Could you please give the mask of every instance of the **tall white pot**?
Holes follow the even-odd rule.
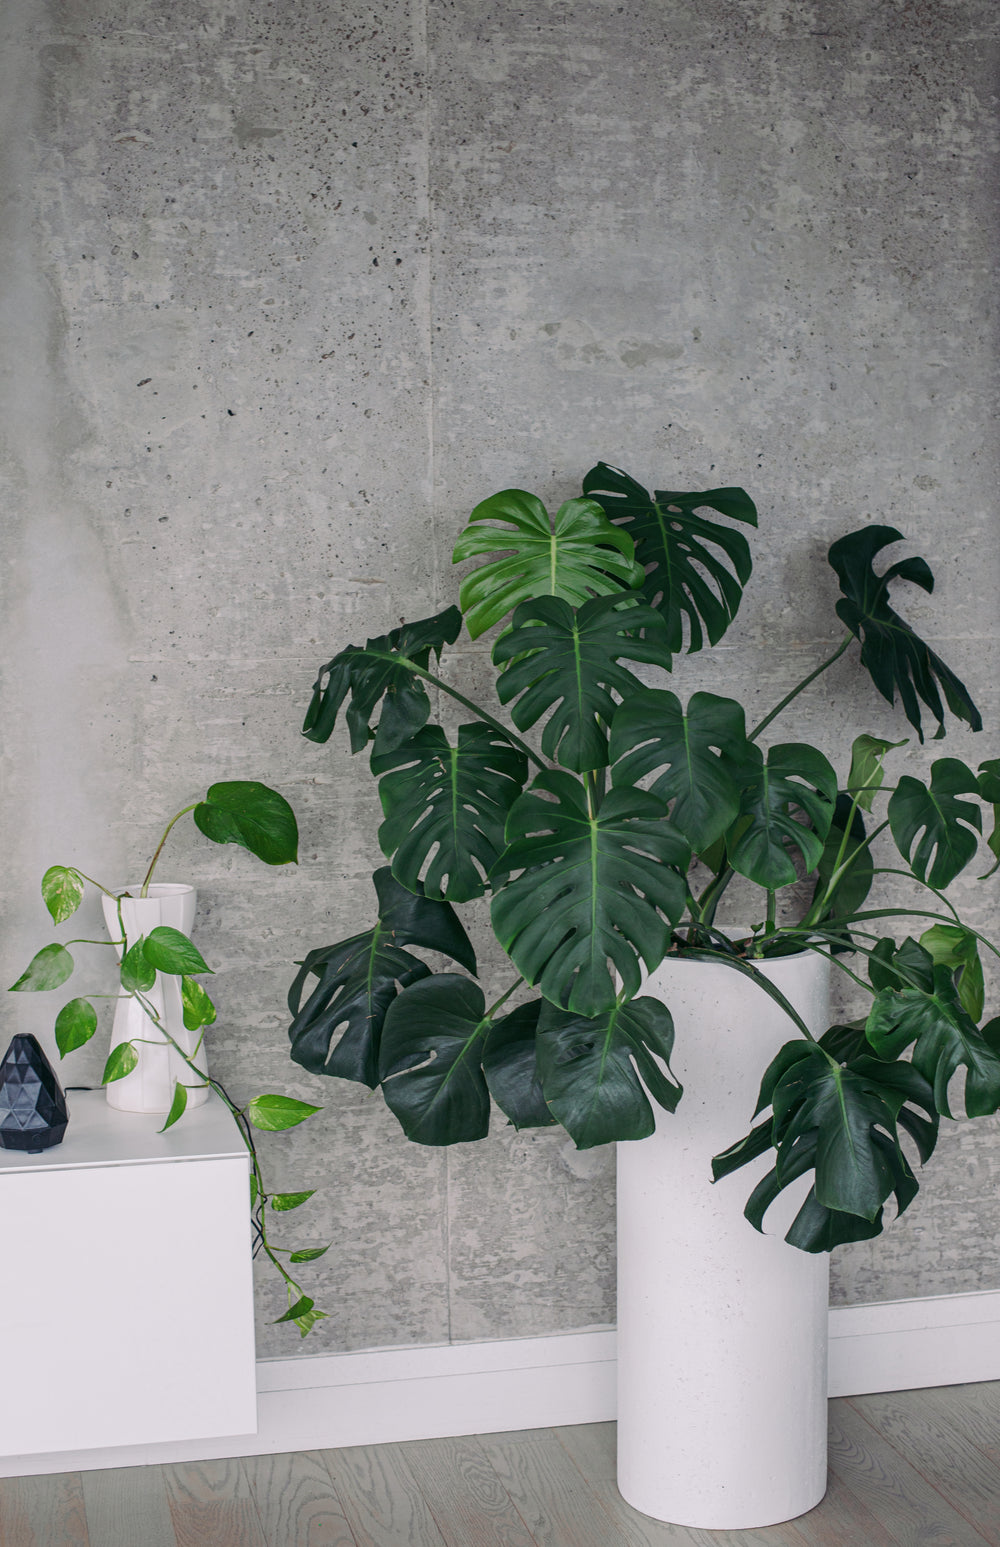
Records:
[[[169,1112],[177,1079],[188,1086],[196,1078],[134,997],[121,995],[116,1004],[111,1043],[112,1049],[125,1041],[134,1042],[139,1063],[133,1072],[105,1087],[109,1104],[122,1111],[159,1114]],[[141,884],[122,889],[133,895],[121,898],[122,921],[129,948],[158,926],[170,926],[190,937],[198,895],[192,886],[154,882],[145,898],[140,897]],[[157,973],[153,987],[142,996],[154,1007],[169,1034],[190,1056],[203,1032],[184,1027],[179,976]],[[104,895],[102,902],[106,924],[120,960],[123,954],[116,899]],[[208,1091],[205,1087],[188,1090],[187,1106],[198,1106],[207,1099]],[[207,1069],[203,1046],[194,1062],[203,1073]]]
[[[657,1133],[645,1140],[618,1144],[618,1485],[626,1501],[656,1519],[696,1528],[722,1530],[761,1527],[796,1517],[817,1505],[826,1490],[828,1258],[804,1253],[784,1243],[783,1234],[807,1192],[811,1175],[789,1189],[768,1213],[763,1237],[742,1216],[746,1198],[771,1163],[766,1156],[713,1186],[710,1159],[748,1131],[762,1073],[780,1046],[799,1033],[766,993],[739,972],[711,963],[670,959],[648,978],[643,992],[663,999],[674,1017],[676,1037],[672,1067],[685,1090],[675,1115],[657,1109]],[[829,965],[815,952],[759,964],[817,1035],[827,1027]]]

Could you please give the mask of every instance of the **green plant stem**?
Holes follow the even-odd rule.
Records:
[[[755,740],[784,709],[819,676],[842,656],[856,636],[849,632],[837,650],[827,659],[811,672],[779,702],[748,735],[748,740]]]
[[[548,765],[526,742],[469,698],[433,674],[407,658],[402,658],[399,662],[425,680],[443,691],[472,711],[484,722],[501,734],[506,740],[519,748],[541,771],[547,771]]]
[[[182,816],[195,809],[200,802],[194,802],[179,811],[168,823],[153,856],[141,886],[140,897],[145,898],[148,894],[148,889],[157,863],[164,847],[167,838],[172,828]]]
[[[831,878],[821,898],[814,901],[802,921],[802,927],[808,926],[822,918],[827,906],[843,876],[861,853],[869,849],[874,840],[889,826],[888,821],[883,821],[859,844],[846,862],[842,862],[858,802],[856,797],[853,802],[846,822]]]

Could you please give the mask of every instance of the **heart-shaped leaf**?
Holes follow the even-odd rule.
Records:
[[[494,1020],[487,1034],[482,1060],[482,1064],[490,1094],[515,1128],[551,1126],[557,1121],[546,1105],[538,1073],[536,1054],[536,1036],[542,1000],[535,999]]]
[[[303,726],[303,735],[321,744],[330,738],[342,703],[350,695],[346,717],[352,754],[363,750],[374,735],[376,754],[385,754],[420,730],[430,716],[430,700],[418,673],[427,670],[432,652],[439,660],[444,645],[455,642],[461,630],[463,614],[455,605],[438,614],[393,630],[387,635],[369,639],[364,647],[349,646],[321,668]],[[369,722],[380,704],[382,716],[374,733]]]
[[[71,975],[74,969],[73,957],[61,944],[53,943],[38,951],[22,974],[11,987],[10,991],[46,991],[61,986]]]
[[[670,817],[697,853],[703,853],[732,825],[740,810],[741,791],[737,772],[744,761],[759,762],[760,752],[747,741],[744,710],[737,702],[705,692],[694,693],[685,712],[675,693],[647,687],[624,699],[614,718],[610,743],[614,785],[634,785],[655,771],[657,775],[648,789],[671,806]]]
[[[619,973],[625,997],[635,995],[641,983],[640,957],[652,971],[666,953],[670,925],[680,919],[686,900],[685,872],[691,854],[686,839],[667,822],[665,804],[643,790],[611,789],[597,811],[590,811],[584,786],[571,774],[555,770],[542,773],[512,807],[507,826],[508,847],[495,868],[494,883],[507,876],[492,902],[494,932],[524,978],[560,1007],[593,1017],[613,1008],[620,995],[608,963]]]
[[[182,976],[181,987],[182,1016],[185,1028],[195,1030],[215,1022],[217,1013],[214,1005],[204,988],[191,977]]]
[[[292,1252],[289,1259],[291,1263],[296,1264],[313,1261],[323,1256],[329,1249],[329,1244],[323,1247],[307,1248]]]
[[[546,1001],[542,1006],[537,1037],[537,1060],[547,1106],[572,1137],[579,1150],[610,1142],[645,1138],[655,1131],[655,1116],[647,1095],[647,1090],[663,1109],[673,1112],[682,1094],[682,1087],[662,1071],[658,1059],[668,1066],[674,1038],[673,1021],[665,1005],[657,999],[642,996],[593,1018],[560,1010]]]
[[[196,806],[193,815],[196,824],[205,836],[220,844],[237,843],[271,866],[297,862],[298,834],[296,819],[289,803],[276,791],[256,781],[232,781],[211,785],[204,801]]]
[[[769,748],[766,763],[762,759],[744,769],[740,819],[729,842],[729,861],[734,870],[760,885],[772,890],[792,884],[798,879],[793,856],[801,853],[808,874],[816,870],[821,860],[834,815],[837,792],[837,776],[824,755],[806,744],[781,744]]]
[[[694,513],[707,507],[730,519],[755,527],[757,523],[756,507],[742,488],[733,487],[690,493],[657,490],[653,496],[625,472],[600,462],[583,478],[584,493],[597,500],[606,512],[635,542],[635,557],[646,573],[641,587],[646,600],[663,614],[668,630],[668,648],[675,653],[682,650],[686,618],[689,651],[700,650],[706,634],[711,645],[718,643],[736,614],[753,566],[748,543],[740,531]]]
[[[411,985],[398,995],[387,1011],[381,1040],[379,1070],[384,1098],[410,1140],[427,1145],[445,1145],[484,1138],[488,1132],[490,1109],[488,1089],[482,1066],[483,1051],[490,1026],[483,995],[477,983],[456,974],[435,974]]]
[[[124,1042],[116,1046],[109,1055],[102,1074],[102,1084],[108,1084],[123,1078],[134,1071],[138,1064],[138,1053],[132,1042]]]
[[[180,1081],[175,1081],[173,1097],[167,1117],[160,1132],[164,1132],[180,1119],[186,1109],[188,1096],[187,1089]]]
[[[400,989],[430,975],[426,963],[402,947],[413,945],[448,955],[474,973],[477,960],[466,934],[450,905],[410,892],[394,879],[388,867],[381,867],[373,877],[378,899],[378,920],[374,927],[335,945],[312,950],[305,958],[289,992],[288,1004],[294,1018],[289,1029],[292,1058],[311,1072],[348,1078],[373,1088],[378,1084],[379,1043],[387,1009]],[[302,994],[312,975],[319,979],[303,1005]]]
[[[379,844],[392,862],[393,875],[411,892],[422,884],[425,897],[459,903],[484,894],[486,879],[504,845],[504,827],[510,807],[521,792],[528,773],[527,758],[498,733],[481,723],[459,726],[457,746],[450,746],[441,727],[427,726],[385,756],[372,756],[372,772],[380,777],[379,794],[386,819],[379,829]]]
[[[73,998],[58,1013],[55,1023],[55,1032],[57,1047],[61,1057],[86,1044],[97,1030],[98,1019],[96,1011],[91,1003],[85,998]]]
[[[912,1043],[911,1063],[933,1086],[935,1107],[943,1115],[949,1117],[948,1084],[959,1067],[966,1067],[965,1108],[968,1117],[992,1115],[1000,1109],[1000,1053],[983,1035],[960,1002],[951,968],[938,965],[933,968],[933,991],[912,987],[899,990],[884,988],[876,995],[865,1029],[869,1041],[881,1058],[895,1058]]]
[[[42,897],[56,925],[63,922],[77,910],[84,895],[85,885],[82,876],[74,869],[62,866],[51,866],[46,870],[41,883]]]
[[[957,758],[943,758],[932,763],[930,787],[908,774],[900,778],[888,804],[888,815],[894,842],[918,878],[939,890],[949,885],[976,854],[982,821],[980,805],[959,798],[963,795],[979,795],[977,775]]]
[[[198,950],[184,933],[170,926],[157,926],[144,940],[144,952],[146,961],[157,970],[173,975],[211,972]]]
[[[245,1110],[245,1115],[253,1126],[265,1131],[282,1131],[298,1125],[323,1108],[284,1095],[268,1093],[252,1098]]]
[[[281,1212],[294,1210],[302,1205],[315,1195],[315,1189],[291,1193],[271,1194],[270,1199],[270,1205],[273,1210]]]
[[[509,614],[521,601],[554,595],[578,607],[591,597],[613,593],[642,584],[643,570],[635,561],[632,539],[609,521],[598,503],[589,499],[574,499],[563,503],[552,520],[539,498],[523,490],[504,490],[479,504],[473,511],[453,550],[453,562],[494,555],[461,582],[460,603],[471,638],[477,637]]]
[[[121,962],[119,975],[122,988],[129,994],[145,992],[154,986],[156,975],[156,969],[148,960],[145,953],[145,938],[141,936],[126,952]]]
[[[892,608],[888,589],[893,578],[905,579],[930,593],[934,585],[932,573],[923,558],[911,557],[892,565],[881,577],[873,570],[873,561],[882,548],[904,539],[893,527],[874,524],[837,540],[829,549],[829,562],[837,573],[843,595],[836,605],[837,613],[861,643],[861,660],[879,692],[892,705],[897,690],[906,716],[923,741],[920,707],[921,700],[939,722],[935,740],[945,733],[941,691],[952,713],[976,730],[982,729],[982,717],[961,681]]]
[[[623,659],[652,663],[670,669],[664,622],[658,613],[632,599],[606,595],[587,602],[575,610],[560,598],[548,597],[519,604],[510,627],[492,649],[496,665],[508,663],[496,686],[502,704],[513,704],[511,715],[520,731],[532,727],[544,714],[550,714],[542,733],[542,750],[548,757],[579,773],[608,765],[607,732],[619,703],[611,694],[622,697],[639,691],[641,682],[619,662]]]

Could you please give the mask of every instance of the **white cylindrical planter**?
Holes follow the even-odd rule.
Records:
[[[197,1078],[167,1041],[136,999],[123,993],[116,1002],[111,1043],[112,1049],[124,1042],[133,1042],[140,1061],[133,1072],[105,1087],[110,1106],[127,1112],[168,1113],[172,1102],[176,1080],[188,1086]],[[128,949],[158,926],[170,926],[190,937],[198,896],[193,886],[154,882],[145,898],[140,897],[141,884],[121,889],[132,894],[121,898],[122,919]],[[184,1025],[179,976],[157,972],[153,987],[142,995],[156,1011],[168,1032],[187,1054],[193,1054],[203,1030],[189,1031]],[[116,899],[104,895],[102,903],[106,923],[120,960],[123,954]],[[208,1097],[208,1087],[188,1089],[187,1107],[201,1105]],[[203,1073],[207,1068],[203,1045],[194,1062]]]
[[[618,1486],[627,1502],[656,1519],[706,1530],[750,1529],[788,1520],[815,1507],[825,1492],[827,1468],[827,1369],[828,1259],[786,1245],[782,1237],[808,1190],[812,1173],[784,1192],[765,1220],[767,1235],[757,1233],[742,1214],[748,1194],[773,1163],[773,1151],[713,1186],[710,1160],[748,1132],[762,1074],[779,1047],[800,1033],[777,1005],[744,975],[718,964],[671,958],[649,977],[642,992],[663,999],[675,1021],[675,1045],[671,1065],[685,1092],[674,1115],[656,1107],[657,1131],[648,1139],[618,1144]],[[817,1036],[826,1029],[829,964],[812,952],[759,964]]]

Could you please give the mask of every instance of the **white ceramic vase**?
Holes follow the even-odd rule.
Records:
[[[165,1114],[171,1108],[176,1080],[190,1086],[195,1077],[135,998],[123,994],[117,999],[110,1047],[133,1041],[140,1061],[131,1073],[105,1087],[110,1106],[126,1112]],[[119,889],[131,893],[121,899],[122,920],[128,947],[160,925],[172,927],[190,937],[198,896],[193,886],[154,882],[145,898],[140,897],[141,884]],[[153,987],[143,994],[156,1011],[170,1036],[190,1055],[197,1045],[203,1030],[190,1031],[184,1026],[179,976],[157,973]],[[104,895],[102,903],[106,923],[120,961],[123,953],[116,900]],[[200,1105],[208,1098],[207,1086],[188,1090],[187,1107]],[[207,1070],[203,1045],[195,1061],[202,1073]]]
[[[798,1034],[794,1025],[766,993],[741,974],[722,965],[673,958],[649,977],[642,992],[662,998],[676,1023],[672,1068],[685,1090],[675,1114],[658,1109],[654,1136],[618,1145],[618,1486],[631,1505],[658,1520],[708,1530],[752,1529],[788,1520],[813,1508],[825,1494],[827,1470],[827,1375],[828,1257],[805,1254],[782,1238],[809,1189],[811,1173],[789,1188],[768,1212],[762,1237],[742,1215],[748,1194],[773,1163],[773,1151],[713,1186],[710,1160],[748,1132],[762,1074],[779,1047]],[[818,1036],[828,1025],[829,963],[815,952],[758,964]]]

